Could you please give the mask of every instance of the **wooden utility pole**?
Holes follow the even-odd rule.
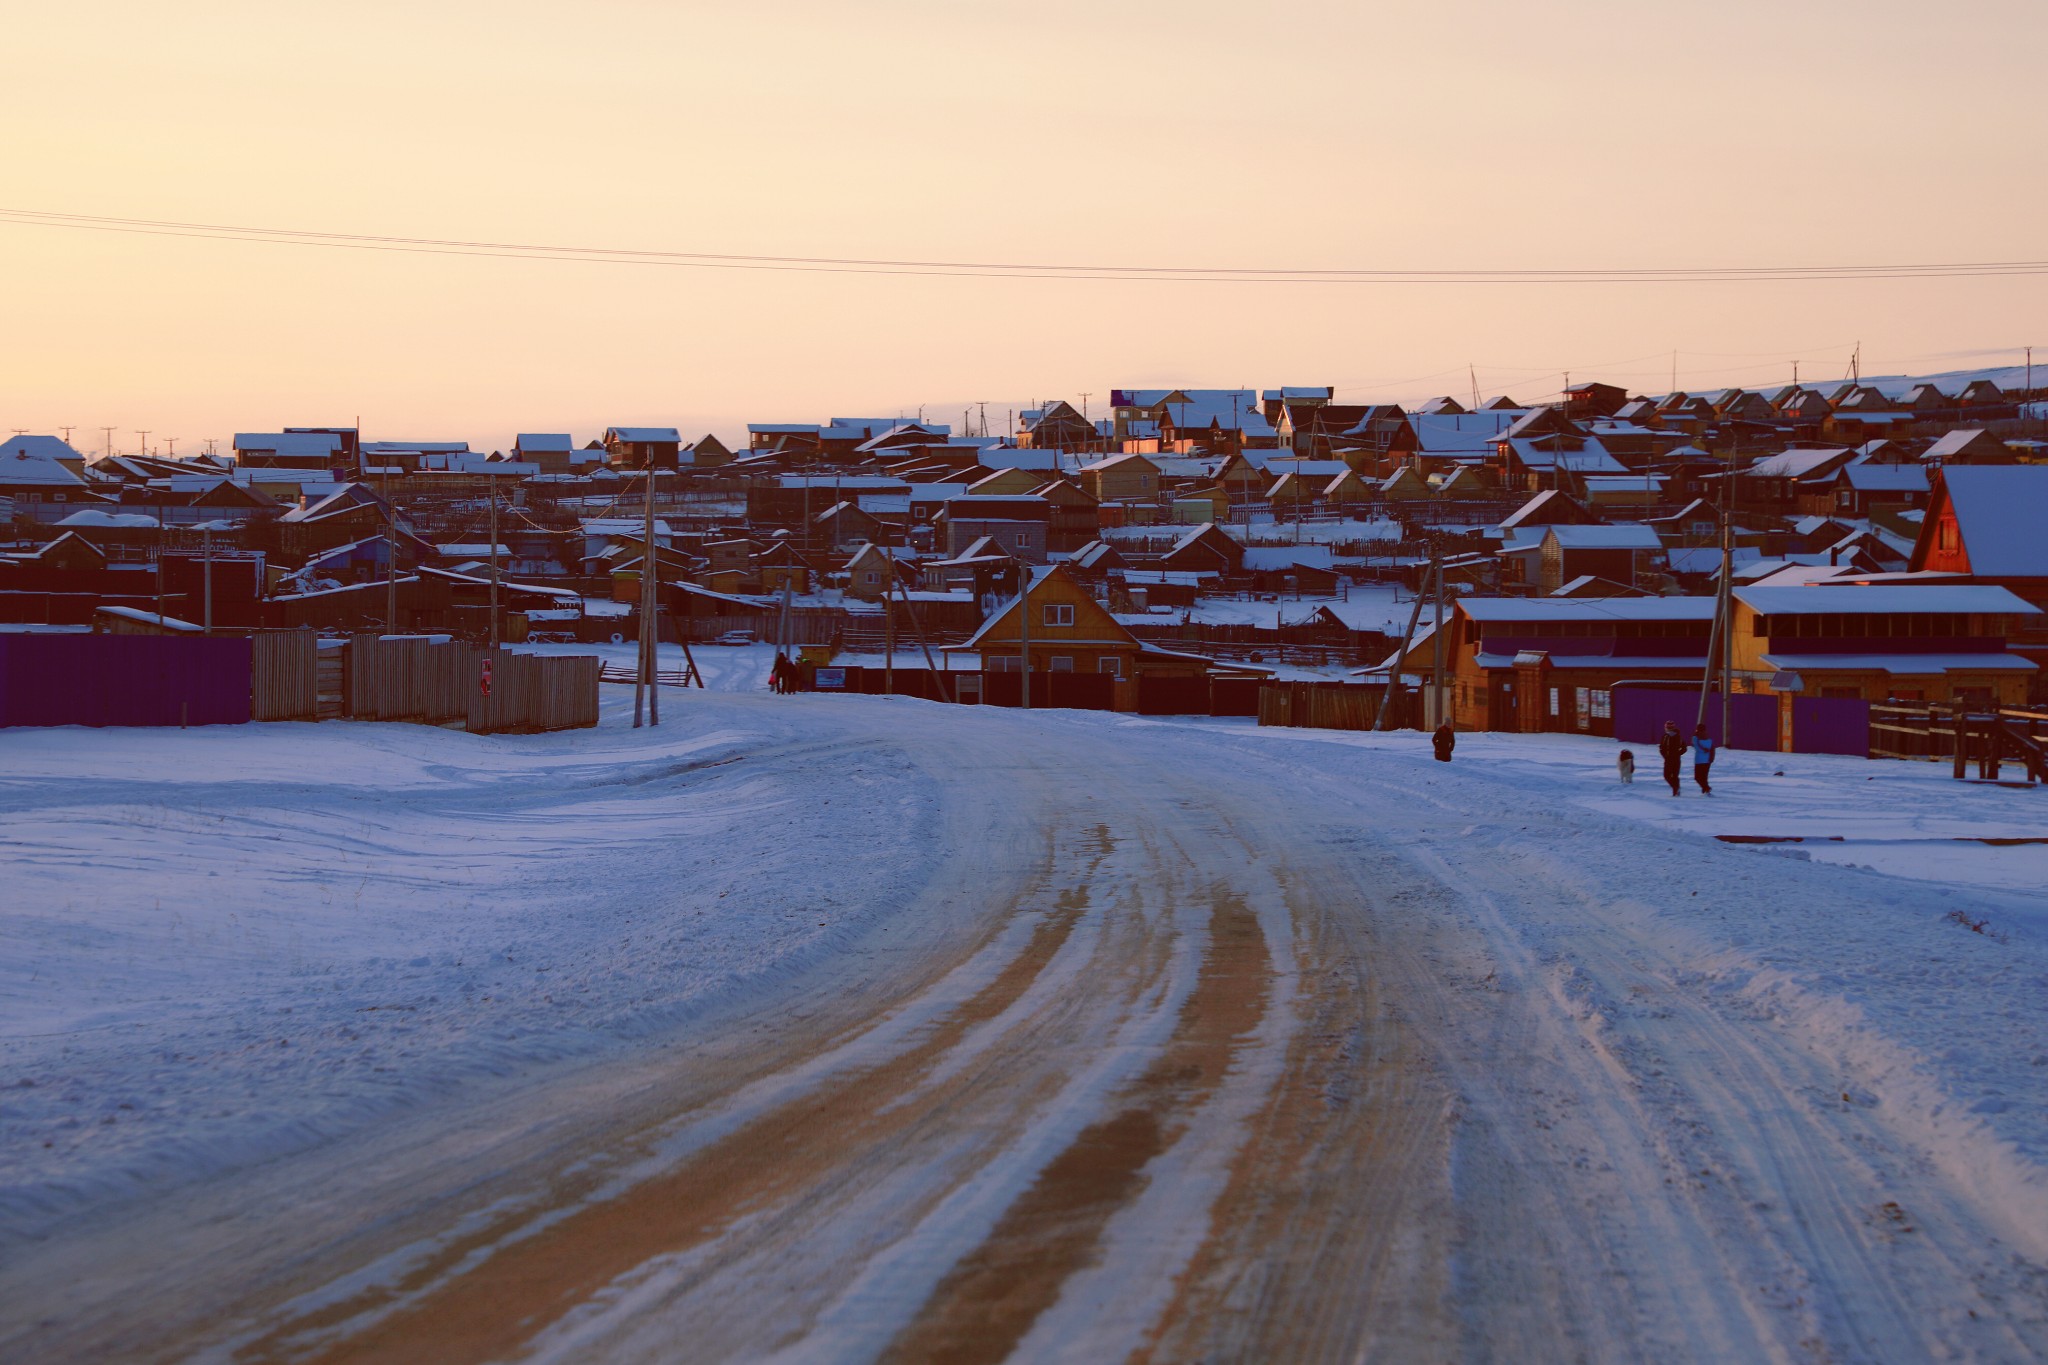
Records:
[[[1444,724],[1444,676],[1446,657],[1444,634],[1444,582],[1439,541],[1431,537],[1432,575],[1435,581],[1434,606],[1432,691],[1431,714],[1427,719],[1438,725]]]
[[[490,605],[489,646],[494,657],[501,646],[499,545],[498,514],[494,477],[487,475],[487,488],[489,492],[489,513],[488,528],[490,567]]]
[[[929,672],[933,679],[941,701],[951,702],[953,698],[943,672],[933,657],[918,614],[909,596],[907,587],[895,578],[892,571],[891,578],[896,590],[901,593],[905,609],[919,644]]]
[[[1022,669],[1020,703],[1022,709],[1028,710],[1031,706],[1031,664],[1029,626],[1030,601],[1029,594],[1032,584],[1030,565],[1020,561],[1018,565],[1020,580],[1019,609],[1020,651]]]
[[[1412,643],[1413,634],[1419,622],[1429,584],[1425,579],[1424,590],[1418,592],[1413,601],[1410,618],[1403,636],[1401,647],[1390,666],[1387,685],[1374,729],[1387,730],[1392,728],[1391,720],[1396,699],[1400,691],[1405,660]],[[1432,559],[1431,570],[1435,567]]]
[[[885,556],[886,583],[884,605],[884,648],[885,658],[884,669],[885,681],[884,694],[893,696],[893,658],[895,645],[894,616],[894,594],[895,576],[893,556]]]
[[[655,537],[654,492],[655,468],[651,452],[646,459],[640,616],[639,623],[639,665],[636,675],[634,727],[642,725],[642,697],[646,696],[649,725],[659,725],[658,684],[656,664],[657,629],[655,615],[658,598],[658,557]]]
[[[203,628],[205,633],[211,635],[213,628],[213,602],[211,568],[210,526],[202,528],[203,580]]]

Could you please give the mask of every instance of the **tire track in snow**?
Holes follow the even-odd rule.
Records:
[[[1194,990],[1183,1004],[1172,1038],[1143,1075],[1116,1097],[1117,1111],[1087,1128],[1045,1168],[1002,1217],[989,1237],[947,1275],[913,1321],[882,1354],[881,1360],[900,1363],[926,1361],[970,1365],[1004,1360],[1058,1295],[1066,1279],[1089,1262],[1111,1217],[1136,1197],[1146,1182],[1145,1168],[1184,1133],[1190,1117],[1221,1085],[1242,1043],[1263,1019],[1270,991],[1270,956],[1258,919],[1239,897],[1212,889],[1209,939]]]
[[[449,1247],[398,1284],[287,1324],[237,1353],[244,1359],[301,1358],[304,1339],[383,1307],[393,1298],[420,1297],[309,1358],[322,1362],[416,1360],[448,1363],[496,1359],[514,1352],[552,1323],[634,1268],[713,1240],[743,1215],[794,1195],[820,1171],[857,1150],[885,1145],[918,1119],[917,1105],[888,1106],[890,1095],[907,1092],[976,1026],[1008,1010],[1055,957],[1089,905],[1085,884],[1064,895],[1018,954],[979,993],[938,1021],[912,1047],[884,1063],[843,1076],[763,1116],[687,1159],[678,1169],[637,1183],[616,1199],[586,1207],[522,1240],[503,1246],[464,1274],[441,1278],[475,1253],[519,1230],[498,1225]]]

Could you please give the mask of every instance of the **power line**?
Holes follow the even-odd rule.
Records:
[[[769,255],[577,246],[338,232],[95,215],[0,207],[0,223],[93,231],[375,251],[684,268],[951,277],[1277,284],[1495,284],[1710,283],[2032,276],[2048,274],[2048,260],[1901,263],[1852,265],[1617,267],[1602,268],[1376,269],[1246,266],[1213,267],[1160,264],[1073,264]]]

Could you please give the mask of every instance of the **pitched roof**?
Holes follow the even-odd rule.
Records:
[[[42,435],[19,435],[0,444],[0,484],[69,487],[83,486],[84,480],[62,463],[59,459],[83,459],[72,447],[60,438]]]
[[[1839,586],[1737,587],[1734,597],[1760,614],[1889,614],[1921,612],[2038,615],[2041,611],[2003,587],[1987,585],[1869,586],[1859,584]]]
[[[2048,577],[2048,466],[1945,466],[1940,477],[1959,529],[1972,573],[1997,577]]]

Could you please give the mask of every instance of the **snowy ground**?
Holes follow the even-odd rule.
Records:
[[[279,1357],[665,1360],[684,1339],[701,1359],[1019,1358],[2037,1359],[2048,1347],[2048,934],[2038,848],[1955,841],[2048,835],[2048,793],[1952,782],[1938,766],[1732,753],[1710,799],[1615,783],[1608,740],[1467,735],[1446,767],[1419,736],[1264,730],[1245,724],[761,694],[770,651],[703,648],[709,692],[665,692],[660,730],[630,730],[630,689],[609,686],[599,730],[522,739],[347,722],[198,731],[0,731],[0,842],[11,878],[0,912],[0,1357],[30,1359]],[[1714,834],[1805,838],[1800,844],[1727,845]]]
[[[722,996],[829,953],[915,890],[928,867],[932,790],[884,754],[834,764],[845,812],[877,823],[852,857],[829,818],[798,810],[799,777],[818,752],[799,731],[762,712],[710,727],[676,715],[685,702],[669,690],[670,726],[637,733],[626,727],[630,690],[607,687],[605,725],[596,732],[489,741],[434,727],[338,723],[160,731],[62,729],[0,733],[0,855],[8,870],[0,950],[0,1247],[83,1208],[309,1146],[393,1110],[547,1062],[617,1050],[717,1005]],[[735,688],[766,668],[754,650],[702,651],[708,677]]]

